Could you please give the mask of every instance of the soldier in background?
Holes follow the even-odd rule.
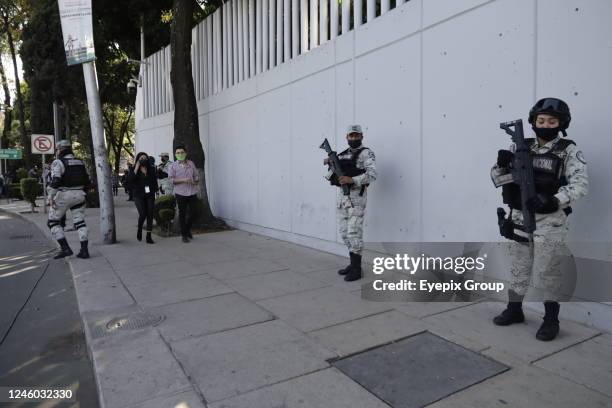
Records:
[[[512,280],[507,308],[493,319],[494,324],[502,326],[524,322],[522,302],[532,278],[546,290],[546,294],[559,295],[562,286],[561,265],[562,256],[567,252],[565,242],[568,231],[568,217],[572,210],[571,205],[588,193],[588,179],[586,162],[582,153],[572,140],[562,138],[559,133],[565,136],[571,120],[569,107],[564,101],[554,98],[544,98],[537,102],[530,111],[529,120],[536,135],[536,139],[525,139],[531,146],[533,162],[536,197],[529,204],[536,217],[536,228],[533,239],[534,243],[533,258],[528,244],[520,243],[512,244],[510,254],[513,259],[512,268]],[[537,339],[544,341],[554,340],[560,330],[558,317],[560,306],[557,299],[549,299],[544,302],[545,312],[543,322],[536,335]],[[514,182],[503,186],[504,201],[512,210],[512,219],[515,224],[522,225],[521,201],[520,190]],[[497,164],[493,167],[492,174],[494,179],[505,175],[510,171],[516,146],[512,145],[509,150],[499,150]]]
[[[367,187],[376,179],[375,156],[370,148],[362,146],[363,132],[360,125],[352,125],[347,128],[346,139],[350,147],[337,155],[344,175],[339,178],[330,170],[326,178],[334,185],[340,187],[347,184],[351,186],[350,195],[344,196],[342,188],[338,188],[337,203],[337,208],[339,223],[339,231],[342,238],[349,251],[350,264],[337,272],[341,275],[345,275],[344,281],[355,281],[362,277],[361,263],[363,244],[363,222],[367,200]],[[325,159],[324,164],[329,165],[329,160]]]
[[[173,184],[172,179],[168,177],[169,171],[173,163],[169,159],[169,153],[161,153],[160,156],[161,162],[157,168],[157,176],[160,188],[161,194],[164,195],[173,195]]]

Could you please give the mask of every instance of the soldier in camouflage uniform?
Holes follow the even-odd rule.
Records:
[[[163,195],[173,195],[173,184],[172,179],[168,177],[169,170],[172,165],[172,161],[169,161],[169,153],[160,153],[161,164],[157,165],[157,177],[159,181],[160,190]]]
[[[510,254],[513,261],[512,270],[512,280],[508,306],[502,313],[494,318],[494,324],[503,326],[524,321],[522,301],[532,280],[532,285],[544,288],[549,298],[544,302],[545,310],[544,320],[536,335],[539,340],[548,341],[555,338],[559,330],[558,314],[559,310],[558,296],[562,286],[561,259],[570,253],[565,244],[568,229],[567,218],[572,211],[570,205],[588,193],[588,179],[586,162],[582,153],[572,140],[561,138],[559,131],[565,136],[571,119],[569,108],[565,102],[555,98],[546,98],[537,102],[530,112],[529,119],[537,138],[529,140],[533,157],[534,177],[537,197],[529,203],[536,216],[536,229],[533,235],[533,257],[528,243],[513,243],[510,248]],[[509,150],[499,150],[497,163],[492,170],[494,180],[508,173],[516,146],[512,145]],[[515,183],[504,185],[504,201],[513,209],[520,208],[520,191]],[[512,211],[512,221],[517,224],[522,225],[522,212]]]
[[[57,240],[60,246],[60,252],[53,258],[57,259],[72,255],[73,253],[65,237],[62,222],[69,208],[73,218],[74,227],[78,232],[81,248],[76,257],[83,258],[89,258],[88,245],[88,231],[85,221],[86,188],[90,186],[90,180],[82,160],[74,157],[69,140],[62,140],[57,143],[58,154],[51,166],[51,182],[48,188],[49,201],[51,205],[48,216],[48,226],[51,231],[53,238]]]
[[[361,261],[361,254],[363,247],[363,222],[367,199],[367,187],[376,179],[375,156],[371,149],[362,146],[363,133],[360,125],[350,125],[347,130],[346,138],[350,147],[338,155],[344,175],[338,179],[330,170],[326,178],[334,185],[340,186],[346,184],[351,186],[349,197],[344,195],[342,189],[338,187],[337,210],[339,222],[339,231],[342,238],[349,251],[350,265],[338,271],[339,275],[345,275],[344,280],[349,281],[359,280],[362,276]],[[324,164],[328,164],[328,159],[325,159]]]

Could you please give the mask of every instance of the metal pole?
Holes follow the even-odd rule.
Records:
[[[86,89],[87,98],[94,152],[97,175],[99,199],[100,203],[100,228],[102,240],[106,244],[116,243],[115,218],[109,165],[103,126],[101,105],[100,101],[96,71],[95,62],[87,62],[82,64]]]
[[[45,169],[46,161],[45,154],[43,154],[42,157],[42,169],[43,189],[43,210],[46,215],[47,212],[47,199],[46,182],[46,178]],[[54,108],[56,106],[55,102],[54,104]]]
[[[59,112],[58,105],[56,101],[54,101],[53,104],[53,114],[54,130],[54,134],[55,144],[56,146],[58,142],[61,138],[61,134],[59,116]],[[44,161],[44,157],[43,155],[43,159]]]

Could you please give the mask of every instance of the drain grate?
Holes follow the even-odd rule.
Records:
[[[122,316],[106,321],[96,323],[92,330],[92,334],[93,338],[100,338],[122,331],[134,330],[156,326],[165,320],[165,316],[161,314],[139,313],[134,313],[128,315]]]

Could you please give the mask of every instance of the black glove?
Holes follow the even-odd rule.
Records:
[[[514,158],[514,153],[508,150],[499,150],[498,153],[497,162],[497,166],[500,167],[509,167],[512,162]]]
[[[543,214],[547,214],[556,212],[559,208],[559,201],[555,196],[546,194],[538,194],[527,202],[529,210],[533,212]]]

